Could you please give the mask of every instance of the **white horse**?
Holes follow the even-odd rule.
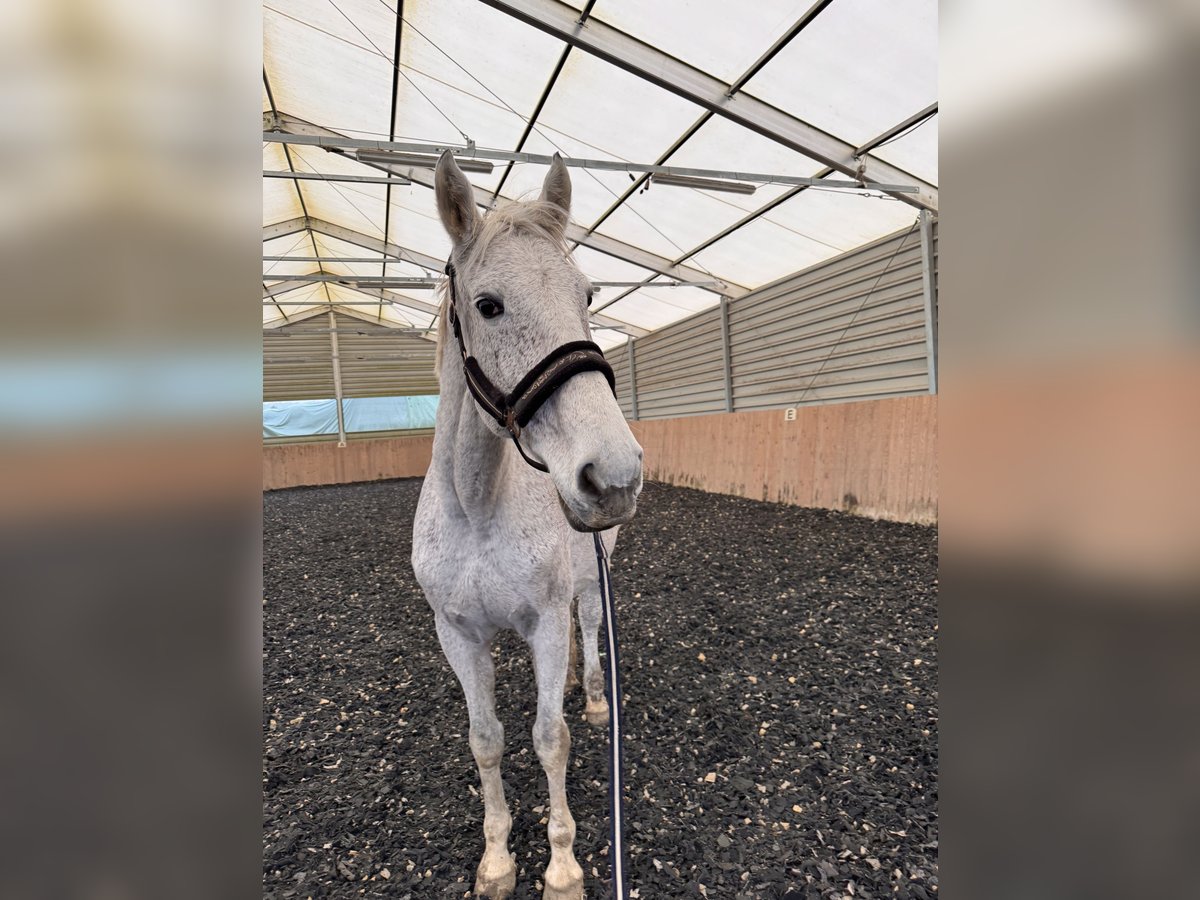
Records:
[[[416,514],[413,543],[413,568],[433,610],[441,646],[463,688],[470,721],[469,743],[478,766],[483,794],[485,849],[477,871],[476,894],[500,900],[514,892],[517,865],[507,846],[511,823],[499,769],[504,743],[504,730],[495,713],[491,639],[500,628],[514,628],[531,647],[539,695],[532,742],[548,778],[550,861],[545,873],[543,900],[582,900],[584,875],[573,853],[575,826],[564,789],[570,738],[562,712],[572,633],[571,602],[577,595],[584,650],[588,721],[604,725],[609,714],[597,651],[600,603],[591,531],[602,531],[609,550],[616,541],[616,526],[632,518],[642,483],[641,452],[602,372],[584,371],[561,383],[519,434],[522,450],[549,469],[545,475],[524,462],[508,432],[482,409],[468,390],[462,359],[469,352],[497,388],[510,392],[541,359],[568,342],[588,341],[587,306],[592,288],[569,256],[564,236],[569,217],[571,186],[566,167],[556,157],[537,201],[508,204],[480,218],[471,185],[447,151],[438,163],[435,180],[439,215],[453,242],[451,285],[443,299],[437,364],[441,390],[432,457]],[[448,314],[453,306],[459,323],[463,352],[446,353]]]

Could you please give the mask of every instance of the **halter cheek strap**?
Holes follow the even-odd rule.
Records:
[[[587,371],[598,371],[604,375],[615,395],[615,376],[598,345],[589,341],[569,342],[558,347],[541,360],[526,374],[512,391],[506,394],[493,383],[483,371],[476,358],[468,354],[458,314],[454,265],[448,261],[445,271],[449,279],[450,295],[448,318],[460,349],[467,386],[480,408],[509,432],[521,457],[532,467],[544,472],[549,470],[544,464],[529,457],[520,444],[519,438],[523,429],[547,400],[572,377]]]

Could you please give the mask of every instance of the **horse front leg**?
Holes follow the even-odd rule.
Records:
[[[598,634],[602,617],[602,602],[598,585],[590,585],[578,598],[578,617],[583,646],[584,664],[584,688],[586,696],[585,719],[590,725],[601,728],[607,726],[610,712],[605,695],[605,674],[600,665],[598,650]]]
[[[469,743],[478,767],[484,803],[484,853],[477,870],[475,894],[490,900],[507,900],[515,890],[516,874],[515,859],[507,847],[512,822],[506,801],[500,766],[504,745],[504,729],[495,714],[494,685],[494,668],[489,641],[477,641],[437,615],[436,622],[438,635],[446,657],[462,686],[467,704],[470,724]]]
[[[531,640],[538,688],[538,711],[533,730],[534,747],[547,775],[550,805],[548,835],[551,848],[551,859],[545,873],[543,900],[583,900],[583,872],[574,855],[573,846],[576,830],[575,823],[568,806],[565,783],[571,735],[562,713],[564,688],[569,654],[569,638],[572,627],[569,604],[564,604],[559,611],[544,613]]]

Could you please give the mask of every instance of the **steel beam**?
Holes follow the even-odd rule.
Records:
[[[430,289],[437,286],[438,282],[421,278],[406,278],[402,276],[350,275],[321,273],[307,273],[305,274],[292,274],[264,275],[263,280],[290,280],[314,283],[325,282],[372,289],[387,288]]]
[[[307,217],[302,216],[263,227],[263,242],[301,232],[307,227]]]
[[[734,94],[805,28],[827,7],[832,0],[818,0],[815,4],[736,80],[730,87],[730,95]],[[657,164],[663,165],[712,118],[714,113],[706,111],[658,157]],[[632,182],[615,202],[589,226],[589,232],[597,229],[620,207],[645,186],[649,176],[643,175]],[[571,48],[569,44],[564,52],[564,58]]]
[[[343,449],[346,445],[346,437],[343,406],[343,392],[340,363],[336,316],[331,308],[328,313],[331,354],[336,406],[338,433],[338,447]]]
[[[262,258],[264,262],[291,262],[304,263],[313,262],[344,263],[348,264],[359,263],[379,264],[386,261],[393,263],[403,261],[393,258],[389,258],[380,256],[366,257],[307,256],[264,255]]]
[[[431,271],[442,272],[445,266],[445,261],[362,233],[357,231],[316,218],[311,217],[307,220],[308,227],[315,232],[376,252],[407,262],[412,263]]]
[[[635,421],[639,420],[639,415],[637,393],[636,366],[635,357],[635,342],[632,338],[627,341],[629,369],[630,373],[631,409],[632,419]]]
[[[285,300],[281,301],[273,300],[263,302],[263,306],[310,306],[315,304],[324,305],[350,306],[368,306],[377,307],[381,305],[386,306],[399,306],[403,308],[402,305],[386,299],[380,299],[356,301],[341,300],[331,301],[323,300],[289,301]]]
[[[721,297],[719,307],[722,349],[723,379],[724,383],[726,412],[733,413],[733,398],[731,364],[731,353],[728,310],[728,301],[727,297]]]
[[[264,274],[262,279],[270,281],[290,280],[316,282],[353,282],[361,286],[378,287],[406,287],[412,289],[430,289],[438,287],[442,283],[442,278],[417,276],[408,277],[400,275],[389,276],[332,274],[322,272],[301,274]],[[594,289],[640,287],[657,288],[700,287],[710,286],[716,282],[687,282],[665,281],[648,282],[640,281],[590,281]],[[379,263],[385,260],[379,257],[363,258],[315,257],[283,257],[263,256],[263,262],[271,261],[341,263]],[[393,259],[388,262],[399,262]]]
[[[309,285],[311,282],[300,280],[288,280],[269,285],[264,284],[263,291],[263,296],[264,300],[268,300],[272,298]]]
[[[938,209],[938,188],[880,159],[857,155],[857,147],[746,93],[731,94],[732,86],[594,18],[581,26],[577,10],[559,0],[482,0],[485,4],[602,59],[740,125],[813,158],[853,178],[872,182],[916,185],[917,194],[894,193],[897,198],[919,209]]]
[[[480,148],[473,145],[437,144],[354,138],[344,136],[298,135],[282,131],[263,131],[263,141],[310,146],[355,154],[347,157],[364,164],[409,170],[405,176],[395,176],[409,183],[412,171],[433,170],[437,155],[448,150],[461,162],[463,171],[491,172],[491,162],[484,167],[474,167],[474,162],[495,160],[550,166],[554,159],[554,155]],[[918,194],[918,187],[907,184],[886,184],[860,180],[818,180],[813,177],[723,169],[715,169],[639,163],[603,159],[564,157],[559,159],[566,167],[615,172],[649,174],[669,185],[671,179],[690,179],[812,186],[817,184],[829,188],[840,188],[859,191],[865,187],[894,194]],[[721,184],[711,185],[681,183],[681,186],[721,190]],[[736,183],[734,193],[753,193],[753,187]],[[303,178],[321,180],[321,173],[304,173]],[[289,173],[272,173],[264,172],[264,176],[288,177]],[[423,158],[419,161],[403,157],[418,154]],[[394,161],[385,155],[393,153],[398,157]],[[326,180],[339,180],[336,176]]]
[[[346,288],[373,298],[375,302],[366,302],[357,305],[392,305],[437,316],[440,312],[440,305],[382,289],[361,288],[351,284],[343,284]],[[340,276],[310,276],[298,276],[263,288],[264,305],[297,305],[322,304],[347,305],[349,303],[327,300],[293,301],[274,301],[273,298],[306,286]]]
[[[382,324],[377,313],[373,315],[353,308],[339,305],[335,302],[333,307],[337,314],[360,320],[377,328],[395,327]],[[430,331],[437,326],[431,322]],[[434,336],[430,335],[429,340],[435,340]]]
[[[338,174],[325,174],[313,172],[299,172],[264,170],[262,174],[264,178],[290,179],[294,181],[305,180],[332,182],[408,185],[412,182],[409,179],[397,176],[392,177]]]
[[[570,223],[564,236],[568,242],[577,243],[653,271],[679,281],[710,281],[713,277],[709,272],[684,265],[676,265],[668,259],[612,238],[589,232],[584,227]],[[350,140],[336,132],[283,113],[267,114],[273,127],[282,133]],[[434,189],[434,170],[413,167],[404,174],[414,183]],[[725,281],[718,281],[717,285],[706,289],[735,298],[745,295],[750,289]],[[490,191],[474,187],[474,198],[477,205],[486,209],[491,208],[495,199]],[[264,129],[268,124],[264,118]],[[500,200],[511,199],[501,196]]]
[[[436,316],[440,314],[440,304],[413,298],[380,288],[355,287],[354,285],[342,285],[347,288],[375,299],[377,303],[402,307]]]
[[[289,321],[280,321],[264,324],[263,329],[263,334],[271,334],[290,325],[294,325],[320,315],[326,315],[331,309],[339,315],[358,320],[370,325],[374,330],[385,329],[416,327],[381,324],[378,317],[337,303],[322,300],[314,302],[313,308],[292,316]],[[436,327],[432,325],[427,329],[417,329],[424,334]],[[429,334],[428,339],[435,340],[433,336]]]
[[[938,323],[937,306],[937,295],[933,238],[933,216],[927,211],[921,211],[920,223],[922,258],[922,280],[923,286],[925,339],[929,394],[938,394],[937,327]]]

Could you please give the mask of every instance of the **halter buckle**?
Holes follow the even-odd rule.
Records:
[[[509,408],[506,413],[504,425],[506,429],[515,439],[520,437],[522,428],[516,423],[516,410]]]

